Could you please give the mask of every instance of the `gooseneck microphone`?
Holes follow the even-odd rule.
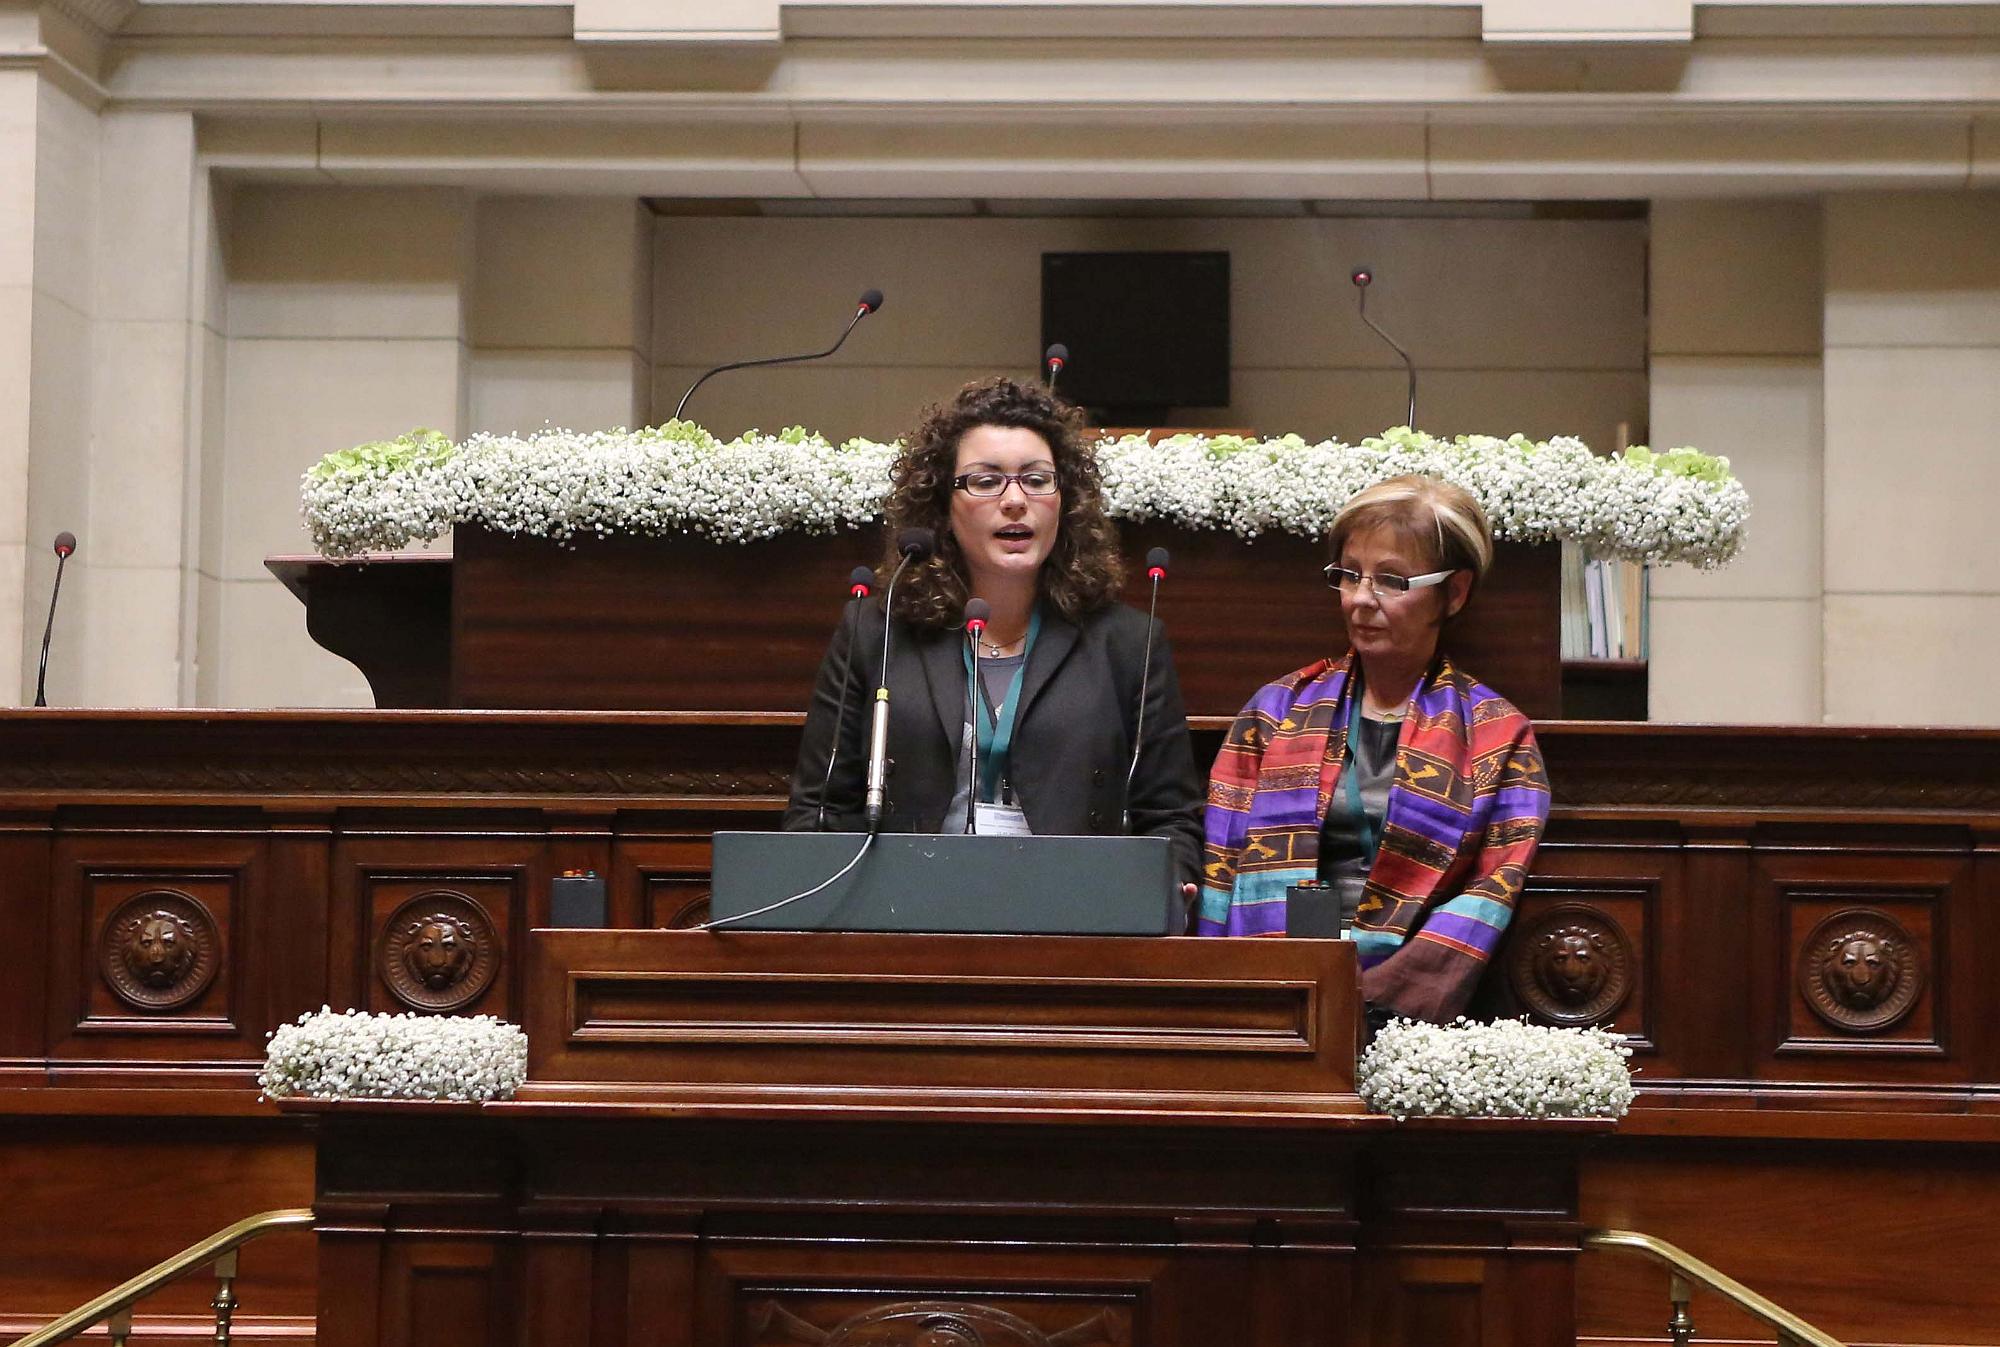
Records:
[[[673,419],[678,420],[694,391],[716,374],[739,369],[805,362],[829,357],[838,350],[862,318],[879,310],[884,302],[882,291],[871,288],[863,293],[857,303],[856,310],[837,340],[825,350],[811,353],[729,362],[707,370],[689,386],[677,405]]]
[[[896,548],[901,557],[885,592],[881,679],[876,690],[871,727],[864,810],[868,834],[879,833],[885,802],[886,777],[888,769],[887,746],[889,711],[888,670],[894,621],[893,598],[897,582],[910,564],[927,559],[935,550],[935,536],[931,529],[914,527],[901,530],[896,536]]]
[[[963,833],[975,834],[979,784],[978,738],[980,721],[979,704],[984,692],[980,680],[980,641],[990,619],[990,606],[985,600],[975,597],[968,600],[964,608],[964,626],[971,643],[971,673],[968,682],[968,709],[970,713],[968,732],[969,753],[967,810]]]
[[[1151,584],[1147,632],[1142,665],[1142,675],[1132,756],[1129,766],[1121,818],[1121,831],[1129,834],[1131,810],[1130,799],[1137,766],[1144,743],[1143,734],[1160,583],[1166,575],[1170,559],[1167,549],[1154,546],[1146,556],[1147,574]]]
[[[815,831],[825,831],[828,792],[834,767],[839,758],[845,714],[855,659],[854,647],[857,640],[858,616],[862,601],[872,593],[875,575],[868,566],[856,566],[849,576],[850,601],[843,619],[848,625],[847,657],[843,663],[838,710],[816,817]]]
[[[1043,358],[1045,382],[1050,392],[1054,391],[1059,375],[1066,366],[1070,355],[1065,344],[1055,343],[1048,347]]]
[[[52,546],[58,561],[58,567],[51,594],[51,598],[41,646],[34,707],[46,707],[46,676],[52,638],[53,622],[66,562],[77,546],[75,535],[66,530],[56,535]]]
[[[1383,329],[1366,315],[1366,293],[1373,280],[1372,270],[1363,266],[1355,270],[1349,278],[1357,290],[1358,308],[1360,319],[1385,342],[1402,360],[1406,368],[1408,393],[1407,424],[1411,429],[1415,429],[1416,390],[1417,378],[1415,366],[1407,352]]]

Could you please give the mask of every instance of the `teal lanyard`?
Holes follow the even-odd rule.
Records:
[[[1357,688],[1351,700],[1346,733],[1346,752],[1342,770],[1345,803],[1353,818],[1359,835],[1366,841],[1366,859],[1371,867],[1378,847],[1383,825],[1370,819],[1362,802],[1358,780],[1360,772],[1356,749],[1362,696]]]
[[[1025,672],[1041,623],[1041,613],[1038,605],[1031,614],[1020,665],[1016,668],[996,717],[988,704],[984,689],[976,685],[972,653],[968,643],[962,651],[967,677],[980,762],[980,778],[975,799],[979,801],[995,802],[999,783],[1005,776]]]

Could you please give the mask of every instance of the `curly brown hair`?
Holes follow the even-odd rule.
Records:
[[[1083,413],[1041,386],[997,377],[967,385],[949,402],[928,407],[893,463],[891,492],[885,505],[885,576],[892,574],[900,559],[894,540],[899,530],[919,526],[935,532],[937,545],[932,557],[907,569],[895,592],[895,615],[918,627],[939,629],[957,626],[969,593],[963,554],[949,524],[959,441],[966,432],[980,426],[1019,427],[1034,431],[1050,446],[1063,505],[1057,539],[1039,574],[1040,595],[1071,622],[1116,600],[1125,576],[1115,527],[1105,513],[1099,468],[1093,451],[1082,439]]]

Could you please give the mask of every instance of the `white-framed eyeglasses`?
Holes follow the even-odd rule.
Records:
[[[1414,590],[1436,586],[1455,574],[1455,569],[1448,569],[1407,577],[1385,572],[1369,575],[1335,564],[1324,567],[1328,586],[1344,593],[1357,593],[1364,584],[1379,598],[1387,596],[1400,597]]]

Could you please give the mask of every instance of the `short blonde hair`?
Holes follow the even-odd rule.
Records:
[[[1349,536],[1383,526],[1398,533],[1424,553],[1433,569],[1472,570],[1476,584],[1490,569],[1493,557],[1493,542],[1489,520],[1476,498],[1459,486],[1422,475],[1407,475],[1386,480],[1358,492],[1344,504],[1332,523],[1329,538],[1333,557],[1337,561]]]

